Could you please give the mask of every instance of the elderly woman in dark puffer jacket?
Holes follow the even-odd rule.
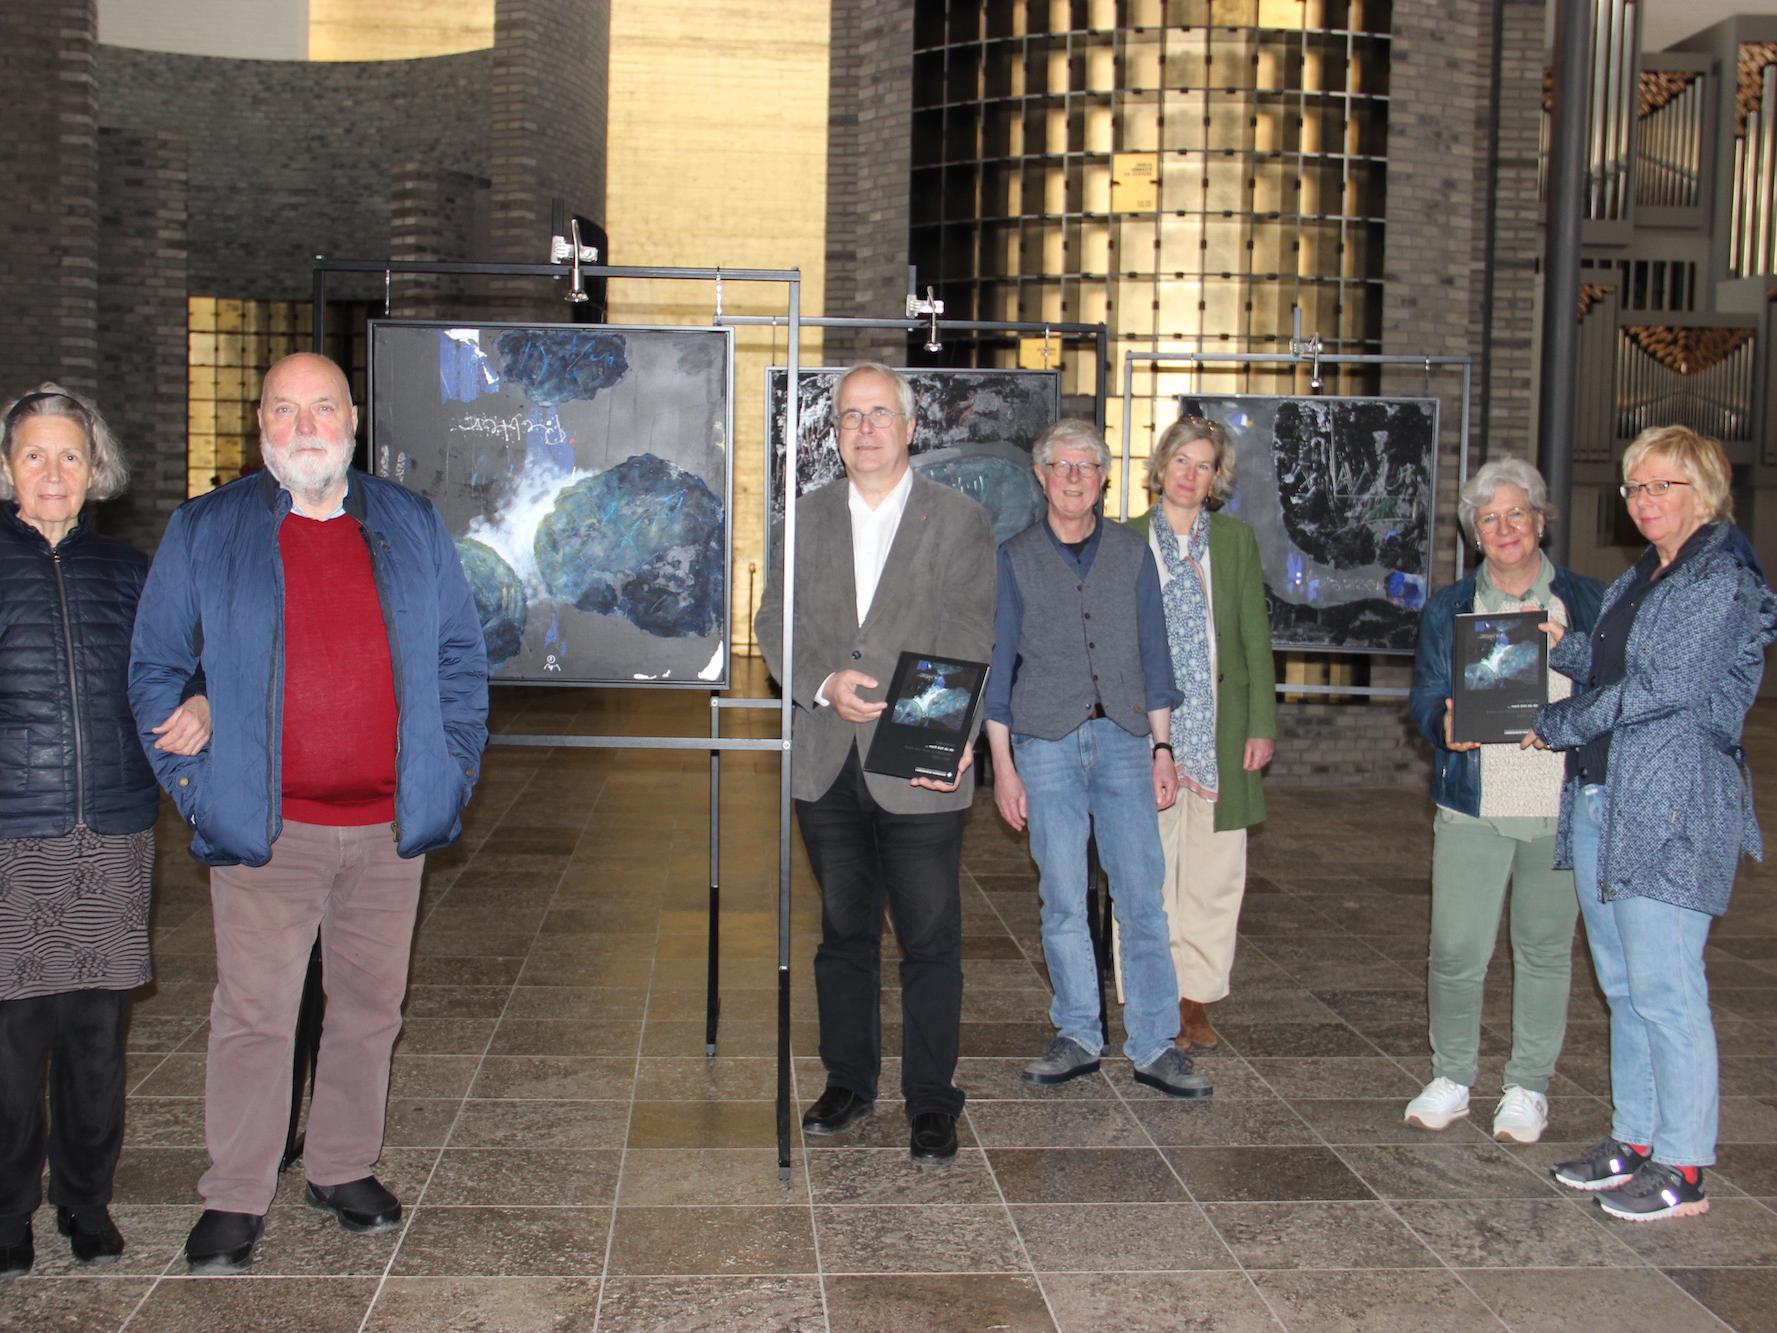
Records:
[[[122,1135],[124,1039],[131,990],[149,981],[148,910],[158,792],[137,736],[126,694],[127,664],[136,604],[149,565],[145,556],[91,531],[82,505],[120,492],[127,473],[106,423],[87,401],[51,383],[8,403],[0,443],[0,1211],[0,1281],[28,1272],[34,1260],[31,1217],[39,1202],[45,1147],[45,1070],[49,1078],[48,1157],[56,1223],[80,1263],[109,1263],[124,1246],[107,1208]],[[193,695],[157,728],[161,747],[195,754],[209,739],[207,701]]]
[[[1624,454],[1622,495],[1649,548],[1608,590],[1592,634],[1566,634],[1544,624],[1557,643],[1549,662],[1585,691],[1542,708],[1527,742],[1567,751],[1556,863],[1572,865],[1596,977],[1609,1005],[1613,1116],[1610,1133],[1584,1155],[1552,1168],[1557,1183],[1595,1193],[1605,1214],[1637,1222],[1706,1212],[1703,1169],[1714,1163],[1718,1119],[1717,1054],[1702,957],[1711,926],[1727,909],[1740,854],[1763,854],[1738,739],[1762,677],[1764,649],[1777,635],[1777,598],[1766,585],[1751,545],[1732,521],[1729,463],[1719,444],[1680,426],[1643,431]]]

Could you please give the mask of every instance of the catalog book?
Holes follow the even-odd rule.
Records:
[[[1532,729],[1537,710],[1548,701],[1548,641],[1538,626],[1549,617],[1545,610],[1457,615],[1452,643],[1452,739],[1459,742],[1517,743]]]
[[[972,745],[988,672],[986,663],[944,658],[928,653],[902,652],[886,696],[887,708],[880,718],[863,767],[872,773],[907,778],[925,777],[944,784],[956,780],[963,753]]]

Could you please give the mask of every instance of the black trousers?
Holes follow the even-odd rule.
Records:
[[[124,1111],[124,1040],[131,996],[127,990],[80,990],[53,995],[0,1001],[0,1219],[21,1219],[33,1214],[41,1200],[40,1178],[45,1155],[45,1073],[47,1064],[49,1101],[47,1150],[50,1169],[50,1202],[72,1208],[108,1206],[122,1138]]]
[[[844,768],[820,800],[795,803],[804,843],[822,894],[822,940],[814,961],[821,1032],[820,1050],[829,1085],[876,1097],[881,1058],[880,988],[882,926],[886,906],[903,953],[899,971],[902,994],[902,1088],[909,1116],[930,1112],[960,1115],[965,1095],[953,1084],[960,1036],[962,983],[959,869],[965,811],[903,816],[882,809],[870,795],[855,745]]]

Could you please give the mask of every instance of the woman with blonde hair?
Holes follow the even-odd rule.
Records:
[[[1157,503],[1130,525],[1147,538],[1158,562],[1175,682],[1185,699],[1172,715],[1171,744],[1179,777],[1179,799],[1158,815],[1165,858],[1165,900],[1180,997],[1180,1048],[1204,1052],[1220,1044],[1205,1007],[1227,997],[1245,885],[1247,829],[1266,817],[1260,774],[1276,753],[1275,671],[1259,549],[1251,527],[1222,511],[1235,487],[1235,455],[1222,425],[1202,418],[1183,417],[1162,434],[1148,461],[1147,486]]]
[[[1728,907],[1740,853],[1763,856],[1739,734],[1762,677],[1765,646],[1777,635],[1777,604],[1746,536],[1733,524],[1730,465],[1719,443],[1675,425],[1642,432],[1624,453],[1620,491],[1649,549],[1609,589],[1590,635],[1545,626],[1557,644],[1549,661],[1584,691],[1542,708],[1527,743],[1566,751],[1557,865],[1572,865],[1596,978],[1610,1009],[1612,1120],[1609,1133],[1583,1155],[1552,1168],[1557,1183],[1596,1194],[1602,1212],[1641,1222],[1706,1212],[1704,1169],[1715,1162],[1719,1067],[1702,957],[1711,925]]]

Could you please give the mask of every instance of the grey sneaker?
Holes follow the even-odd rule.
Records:
[[[1051,1042],[1044,1056],[1026,1065],[1022,1073],[1023,1080],[1030,1083],[1045,1085],[1059,1084],[1080,1076],[1097,1072],[1100,1068],[1100,1058],[1072,1038],[1057,1036]]]
[[[1133,1077],[1139,1083],[1156,1088],[1173,1097],[1186,1098],[1207,1098],[1213,1096],[1213,1089],[1208,1079],[1194,1073],[1194,1066],[1191,1056],[1170,1046],[1149,1063],[1135,1068]]]

